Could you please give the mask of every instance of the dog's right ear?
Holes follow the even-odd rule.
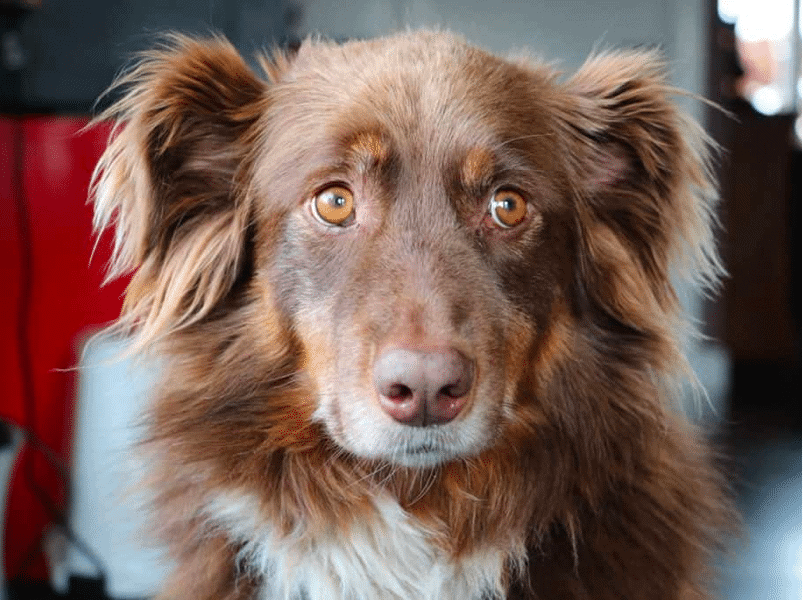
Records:
[[[109,278],[136,270],[127,290],[122,325],[136,328],[142,345],[203,318],[227,296],[248,267],[249,243],[247,236],[250,212],[245,191],[250,158],[260,117],[265,111],[267,83],[254,74],[231,44],[220,38],[199,40],[173,34],[160,48],[147,54],[113,86],[125,90],[121,98],[98,118],[116,121],[113,138],[96,168],[93,187],[96,231],[115,225],[115,243]]]

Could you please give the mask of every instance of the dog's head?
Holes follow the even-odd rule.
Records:
[[[220,402],[271,403],[255,392],[261,381],[292,380],[304,389],[293,406],[260,407],[264,419],[292,419],[299,430],[318,422],[341,449],[356,455],[412,466],[426,466],[476,454],[541,425],[575,431],[583,421],[598,430],[614,421],[653,410],[619,389],[655,386],[679,364],[672,319],[677,306],[669,275],[675,260],[689,258],[710,278],[717,270],[710,243],[709,183],[700,140],[671,102],[660,60],[653,52],[614,53],[591,58],[574,77],[562,80],[549,68],[527,59],[502,60],[446,34],[424,32],[340,45],[306,41],[295,55],[263,60],[266,79],[256,77],[226,41],[172,38],[165,48],[149,54],[123,81],[128,91],[109,114],[120,121],[117,134],[99,165],[96,192],[97,226],[117,226],[115,273],[137,268],[126,298],[128,322],[138,329],[141,341],[193,339],[184,351],[205,356],[210,379],[228,391]]]

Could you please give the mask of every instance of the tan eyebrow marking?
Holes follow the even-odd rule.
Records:
[[[493,175],[495,163],[495,157],[491,151],[480,147],[475,147],[468,152],[463,162],[461,170],[461,182],[465,188],[470,189],[481,187]]]
[[[367,169],[376,165],[379,165],[387,161],[390,155],[390,149],[387,143],[379,134],[372,132],[364,132],[357,135],[349,145],[350,152],[354,159],[356,164],[362,169]]]

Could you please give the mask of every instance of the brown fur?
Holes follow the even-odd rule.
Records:
[[[266,81],[251,72],[227,41],[170,37],[164,47],[148,54],[121,82],[127,93],[105,116],[118,120],[117,133],[97,168],[96,226],[117,228],[117,250],[111,276],[136,268],[120,327],[136,333],[138,349],[155,346],[168,357],[168,371],[150,419],[160,522],[179,564],[164,598],[251,598],[259,582],[238,574],[234,547],[203,518],[209,490],[245,490],[259,496],[261,516],[286,532],[346,531],[355,520],[371,521],[376,490],[386,490],[413,516],[432,528],[432,542],[453,558],[492,547],[510,549],[509,598],[690,600],[707,598],[708,560],[730,510],[705,443],[671,411],[676,381],[688,372],[676,339],[682,322],[669,271],[678,264],[712,285],[720,272],[711,241],[711,185],[702,133],[675,108],[659,56],[639,51],[597,55],[566,81],[532,59],[501,60],[444,33],[422,32],[342,45],[307,41],[296,55],[263,59]],[[349,450],[350,406],[336,401],[329,422],[312,418],[328,385],[342,386],[359,398],[370,397],[370,367],[379,347],[392,341],[427,345],[444,339],[478,362],[478,385],[465,411],[479,411],[488,439],[477,451],[432,468],[399,467],[379,458],[360,458]],[[359,228],[330,235],[309,218],[306,201],[327,183],[346,181],[356,194]],[[512,230],[496,229],[486,215],[488,193],[501,184],[524,190],[531,209],[527,222]]]

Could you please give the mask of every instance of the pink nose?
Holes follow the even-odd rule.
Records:
[[[423,426],[448,423],[459,414],[466,402],[472,385],[474,373],[473,363],[457,350],[449,348],[425,351],[398,347],[388,347],[375,360],[373,371],[374,382],[382,409],[398,422],[413,426]]]

